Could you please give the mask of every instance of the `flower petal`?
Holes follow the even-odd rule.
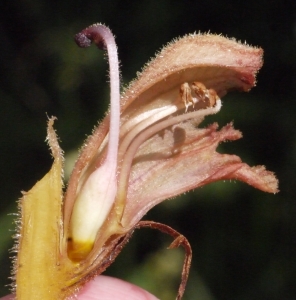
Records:
[[[214,124],[205,129],[198,129],[194,128],[193,124],[188,123],[186,124],[181,124],[170,130],[166,130],[162,136],[156,135],[141,146],[135,159],[129,183],[129,187],[125,210],[122,222],[123,226],[129,226],[138,222],[147,211],[157,204],[166,199],[171,198],[187,191],[218,180],[227,179],[236,179],[241,180],[255,187],[264,191],[273,193],[277,192],[277,181],[273,173],[265,170],[263,166],[250,168],[247,164],[241,162],[239,156],[216,153],[216,149],[219,143],[228,140],[235,140],[241,137],[241,133],[233,128],[231,123],[217,132],[218,125]]]
[[[200,81],[209,89],[214,89],[221,98],[230,89],[249,90],[255,83],[255,76],[258,70],[262,65],[262,49],[248,46],[218,35],[206,34],[192,34],[179,39],[169,44],[147,65],[137,79],[133,81],[123,94],[121,100],[121,130],[120,135],[122,139],[128,131],[142,120],[141,116],[151,113],[166,106],[171,106],[178,98],[180,85],[186,82]],[[99,165],[100,159],[104,158],[103,151],[108,143],[109,115],[107,115],[86,142],[77,161],[69,182],[65,199],[65,211],[71,211],[81,176],[88,167],[91,161],[96,161]],[[65,222],[67,227],[70,216],[66,213]]]
[[[192,34],[172,42],[159,53],[154,60],[147,64],[142,73],[139,75],[137,80],[133,81],[123,95],[122,100],[123,110],[128,106],[131,111],[135,105],[142,106],[158,95],[174,88],[184,82],[201,81],[208,89],[213,88],[221,98],[226,93],[228,89],[238,89],[247,91],[255,85],[255,75],[262,65],[262,58],[263,50],[259,48],[251,47],[245,44],[238,43],[233,39],[228,39],[219,35],[205,34]],[[129,106],[133,102],[133,106]]]

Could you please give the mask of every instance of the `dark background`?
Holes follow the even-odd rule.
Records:
[[[176,37],[197,31],[219,33],[262,47],[265,52],[265,63],[258,77],[258,86],[247,94],[233,93],[225,97],[221,114],[210,118],[222,125],[234,120],[234,126],[245,134],[242,140],[219,146],[219,151],[239,154],[243,160],[252,165],[263,164],[276,173],[280,181],[280,193],[276,195],[266,194],[239,182],[220,182],[197,190],[177,199],[165,202],[152,210],[145,218],[168,224],[187,236],[192,245],[194,257],[188,286],[184,299],[215,300],[296,299],[296,203],[295,160],[296,144],[295,126],[296,68],[296,0],[202,1],[118,1],[11,0],[0,2],[0,105],[0,180],[1,184],[0,205],[0,296],[8,293],[10,259],[8,249],[12,247],[13,222],[17,199],[21,196],[20,190],[29,190],[51,167],[51,158],[45,141],[47,116],[55,115],[58,119],[55,125],[66,154],[67,166],[73,161],[76,151],[98,120],[102,118],[108,104],[107,64],[95,47],[85,50],[78,49],[73,41],[73,35],[92,23],[99,22],[107,24],[116,35],[121,63],[123,85],[127,84],[160,47]],[[138,231],[107,273],[138,284],[154,293],[161,299],[174,299],[179,281],[183,256],[182,250],[165,250],[171,240],[156,231],[144,229]]]

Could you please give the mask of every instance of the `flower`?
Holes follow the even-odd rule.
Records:
[[[17,265],[34,258],[24,255],[24,245],[29,239],[26,211],[31,198],[48,198],[42,210],[55,198],[57,205],[50,211],[54,214],[49,222],[53,232],[44,235],[45,226],[38,235],[44,242],[44,247],[54,248],[57,254],[46,266],[53,264],[45,281],[52,282],[53,290],[49,292],[60,300],[69,295],[85,281],[106,269],[113,261],[135,229],[148,223],[139,223],[142,217],[154,206],[167,199],[217,180],[228,179],[235,179],[243,181],[261,190],[273,193],[277,192],[277,181],[274,175],[262,166],[251,167],[241,161],[238,156],[216,153],[217,146],[224,141],[240,139],[241,133],[228,124],[218,131],[218,124],[213,124],[204,128],[199,126],[206,116],[219,112],[222,106],[220,98],[233,89],[247,91],[255,85],[255,75],[262,65],[262,49],[252,47],[217,35],[205,34],[193,34],[174,41],[157,54],[156,58],[147,64],[137,79],[133,81],[120,97],[118,62],[115,41],[109,29],[100,23],[87,28],[76,36],[76,41],[80,47],[88,47],[93,41],[98,47],[108,51],[110,70],[110,111],[85,143],[71,175],[66,193],[63,197],[61,184],[62,170],[62,156],[53,127],[53,119],[50,119],[48,127],[48,140],[55,160],[52,170],[23,197],[27,201],[21,200],[22,224]],[[175,238],[172,247],[183,244],[190,256],[190,247],[184,237],[162,225],[150,222],[151,226],[172,234]],[[16,270],[18,286],[25,280],[19,274],[23,271]],[[190,258],[183,274],[186,281]],[[49,291],[44,291],[37,298],[47,299],[45,295]],[[30,209],[40,217],[40,213],[31,206]],[[63,213],[60,212],[63,198]],[[183,289],[179,294],[178,299],[182,297]]]

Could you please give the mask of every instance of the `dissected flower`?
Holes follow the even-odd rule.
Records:
[[[30,293],[26,277],[30,265],[44,265],[38,279],[35,275],[31,278],[36,288],[39,280],[43,290],[36,299],[63,299],[71,294],[84,282],[105,270],[113,261],[131,235],[134,229],[143,226],[159,229],[175,237],[171,247],[184,246],[187,254],[178,299],[183,295],[191,258],[190,246],[184,237],[169,227],[158,223],[140,221],[147,211],[162,201],[211,182],[223,179],[238,179],[266,192],[277,193],[277,181],[274,175],[262,166],[251,167],[241,161],[239,157],[215,152],[220,142],[240,139],[241,133],[228,124],[219,130],[217,123],[203,128],[199,126],[206,116],[219,112],[221,108],[221,97],[233,89],[248,91],[255,83],[255,76],[262,64],[262,50],[217,35],[205,34],[193,34],[174,41],[162,50],[144,69],[137,79],[130,84],[120,97],[118,63],[116,45],[109,28],[96,23],[76,35],[76,41],[80,47],[87,47],[93,42],[100,48],[108,51],[110,70],[110,112],[87,140],[75,165],[65,195],[62,194],[62,156],[53,127],[53,118],[48,123],[48,139],[55,160],[51,171],[27,193],[21,201],[22,225],[20,230],[21,238],[17,247],[19,251],[15,266],[16,271],[18,299],[28,299],[22,294]],[[35,247],[34,242],[39,238],[43,247],[55,254],[48,259],[40,252],[37,259],[29,255],[29,248]],[[34,218],[40,222],[42,217],[48,224],[35,231]],[[34,203],[41,197],[46,200],[35,209]],[[49,203],[53,207],[47,211]]]

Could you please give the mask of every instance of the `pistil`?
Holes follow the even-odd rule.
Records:
[[[69,255],[72,259],[79,260],[85,258],[92,248],[99,230],[102,225],[105,221],[114,203],[117,190],[117,163],[119,136],[120,110],[119,70],[118,65],[117,49],[114,38],[110,30],[102,24],[96,24],[87,28],[80,33],[76,35],[75,40],[80,47],[89,47],[92,41],[101,49],[107,50],[109,59],[110,77],[110,127],[106,158],[88,177],[78,193],[72,213],[70,227],[70,242]]]

